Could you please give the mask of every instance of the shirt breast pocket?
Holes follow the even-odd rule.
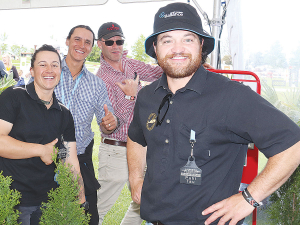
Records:
[[[193,153],[194,158],[195,156],[196,164],[199,166],[206,164],[209,161],[211,152],[209,145],[208,139],[206,138],[207,128],[206,126],[196,128],[192,127],[191,128],[184,124],[180,125],[180,130],[178,140],[177,151],[179,158],[180,158],[187,161],[189,156],[191,156],[191,152],[192,146],[190,140],[191,130],[195,130],[195,134],[196,142],[194,142]]]

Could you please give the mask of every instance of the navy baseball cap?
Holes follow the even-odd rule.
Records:
[[[120,36],[124,38],[125,38],[122,31],[121,27],[116,23],[112,22],[108,22],[101,25],[98,31],[98,40],[102,40],[100,39],[102,38],[106,40],[111,38],[112,37],[116,36]]]
[[[202,23],[201,19],[196,10],[196,9],[189,4],[183,3],[171,3],[164,7],[160,8],[156,14],[155,14],[153,30],[153,34],[148,37],[145,42],[145,50],[148,55],[156,59],[156,56],[153,45],[154,38],[159,34],[170,31],[175,30],[185,30],[190,31],[199,35],[204,39],[204,44],[203,44],[206,48],[208,54],[212,52],[214,48],[215,39],[204,31],[202,27]]]

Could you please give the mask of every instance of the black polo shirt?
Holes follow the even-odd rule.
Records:
[[[53,94],[53,105],[47,110],[46,106],[40,101],[35,91],[34,82],[24,87],[11,87],[4,91],[0,96],[0,119],[4,120],[13,124],[13,126],[9,136],[21,141],[31,143],[46,144],[58,137],[60,144],[62,134],[65,141],[75,142],[75,130],[72,116],[68,109],[56,99],[55,94]],[[3,175],[7,176],[11,176],[13,180],[11,188],[16,189],[21,192],[22,196],[20,205],[25,206],[35,206],[40,205],[42,201],[46,202],[48,198],[47,193],[50,189],[58,187],[54,179],[54,171],[55,167],[54,163],[47,166],[39,157],[35,157],[26,159],[9,159],[0,157],[0,170],[3,170]]]
[[[281,112],[248,87],[228,79],[224,76],[207,71],[201,66],[196,72],[187,85],[171,96],[169,107],[164,120],[160,126],[155,126],[159,105],[166,94],[170,93],[165,73],[159,80],[140,90],[135,107],[134,117],[129,129],[129,138],[147,148],[147,170],[142,191],[141,206],[141,218],[150,221],[160,221],[164,224],[180,225],[203,224],[208,217],[201,215],[202,211],[213,204],[238,193],[248,143],[253,142],[268,158],[292,146],[300,140],[300,128]],[[196,132],[196,142],[194,148],[194,154],[197,166],[202,169],[202,182],[200,186],[180,183],[180,168],[186,164],[191,153],[190,134],[192,129]],[[166,111],[167,102],[160,112],[162,113]]]

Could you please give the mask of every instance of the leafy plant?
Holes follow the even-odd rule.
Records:
[[[74,175],[72,172],[72,167],[69,165],[67,165],[60,160],[56,161],[56,154],[54,154],[54,161],[56,165],[56,169],[55,171],[57,175],[56,179],[59,185],[59,187],[54,190],[52,190],[48,193],[49,199],[48,203],[43,203],[41,208],[42,214],[40,221],[40,225],[67,225],[88,225],[90,219],[90,215],[85,213],[84,209],[80,207],[78,199],[80,188],[78,182],[79,177]]]
[[[11,225],[20,224],[16,222],[19,217],[19,211],[14,209],[14,207],[20,203],[19,199],[21,196],[20,192],[16,190],[11,190],[10,187],[12,181],[11,177],[4,177],[2,174],[3,171],[0,172],[0,224],[6,224]]]
[[[300,168],[299,166],[292,175],[277,191],[272,194],[270,198],[271,204],[267,211],[271,220],[274,224],[291,225],[296,225],[300,224]]]
[[[4,77],[0,79],[0,94],[7,88],[16,84],[17,83],[13,78],[13,74],[11,71],[11,73],[6,76],[8,77],[4,76]]]

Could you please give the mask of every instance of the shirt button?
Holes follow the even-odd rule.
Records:
[[[168,145],[169,141],[168,138],[167,140],[166,138],[165,143],[167,143]]]
[[[170,104],[173,104],[173,101],[171,99]]]
[[[166,123],[168,123],[169,125],[170,121],[169,118],[168,120],[167,118]]]

